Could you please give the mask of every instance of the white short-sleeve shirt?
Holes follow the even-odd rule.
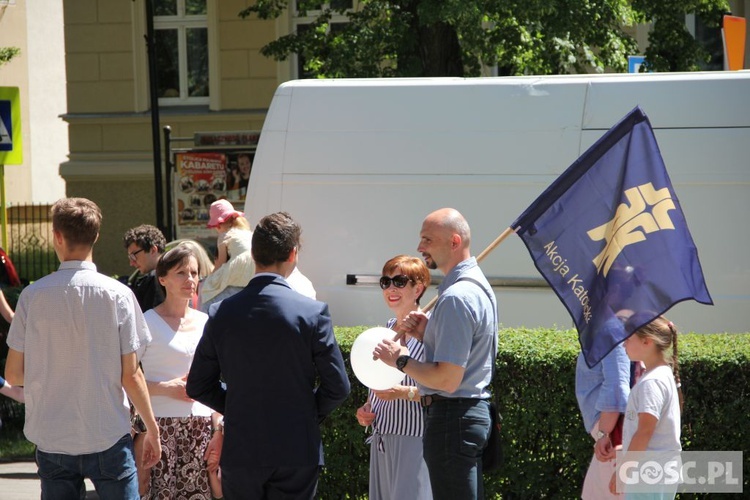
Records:
[[[94,263],[83,261],[68,261],[62,263],[57,271],[37,281],[22,291],[8,337],[8,347],[24,354],[24,389],[26,409],[25,435],[44,452],[77,455],[100,452],[109,448],[130,431],[129,405],[122,384],[122,356],[140,350],[149,343],[151,338],[142,313],[133,293],[127,286],[97,272]]]
[[[631,390],[627,405],[623,427],[623,450],[627,451],[638,426],[638,418],[640,413],[649,413],[659,420],[648,444],[647,451],[677,451],[681,450],[680,436],[681,432],[681,419],[677,389],[672,370],[668,365],[662,365],[646,372]]]

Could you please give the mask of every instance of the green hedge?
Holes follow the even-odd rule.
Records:
[[[575,331],[510,329],[500,331],[496,374],[494,385],[503,416],[503,439],[506,464],[500,472],[485,475],[486,498],[578,498],[585,473],[591,459],[593,442],[584,429],[574,393],[575,363],[579,348]],[[745,451],[744,490],[750,495],[750,431],[747,426],[750,409],[750,398],[746,397],[750,383],[750,334],[691,334],[680,335],[680,366],[685,403],[682,419],[682,441],[684,450],[703,451],[716,450]],[[352,384],[352,395],[323,424],[326,464],[319,487],[319,497],[323,499],[366,498],[368,490],[369,453],[364,441],[366,434],[354,417],[357,408],[366,400],[366,390],[353,375],[349,361],[349,354],[354,338],[368,327],[336,328],[336,334],[346,362]]]

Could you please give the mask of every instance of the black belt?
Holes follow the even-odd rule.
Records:
[[[422,407],[428,407],[435,403],[439,401],[468,402],[473,402],[485,400],[478,398],[455,398],[447,397],[437,394],[429,394],[420,397],[420,402]]]

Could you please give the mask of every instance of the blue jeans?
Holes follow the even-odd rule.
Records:
[[[425,409],[425,426],[423,440],[424,456],[429,472],[431,485],[434,499],[459,500],[484,499],[481,457],[490,433],[490,423],[489,404],[486,400],[472,399],[448,399],[435,401]]]
[[[80,500],[86,497],[84,478],[89,478],[94,485],[99,497],[103,500],[139,500],[137,474],[133,454],[133,445],[131,435],[127,434],[110,448],[102,452],[80,455],[69,455],[36,451],[36,460],[38,467],[38,473],[41,479],[42,500]]]

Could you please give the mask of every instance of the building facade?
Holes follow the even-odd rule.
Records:
[[[65,195],[65,183],[58,173],[60,163],[65,161],[68,148],[67,126],[60,116],[66,112],[65,65],[62,0],[29,1],[25,0],[0,0],[0,47],[17,47],[21,52],[7,64],[0,66],[0,87],[19,87],[23,144],[23,164],[5,166],[5,177],[6,201],[14,205],[30,203],[50,203]]]
[[[69,127],[69,159],[59,167],[69,196],[83,196],[96,201],[104,210],[104,227],[95,252],[95,259],[101,271],[108,274],[125,274],[130,272],[122,240],[123,233],[129,228],[142,223],[156,224],[155,170],[150,109],[149,68],[145,38],[148,31],[147,0],[63,0],[64,10],[67,92],[67,113],[63,116]],[[294,59],[278,62],[260,55],[260,48],[282,35],[297,29],[311,19],[296,17],[292,9],[277,20],[241,19],[237,14],[249,5],[249,0],[150,0],[154,7],[153,27],[160,51],[154,55],[157,63],[160,127],[169,126],[174,137],[189,138],[200,132],[261,130],[275,88],[285,81],[302,76],[299,61]],[[750,8],[750,0],[734,0],[735,14],[743,17]],[[357,0],[348,0],[355,9]]]
[[[127,255],[122,245],[122,235],[128,228],[144,223],[156,225],[156,200],[147,49],[145,38],[147,31],[146,1],[94,0],[64,0],[68,94],[68,113],[64,116],[70,128],[70,159],[59,167],[66,182],[68,196],[88,197],[100,204],[104,213],[104,224],[94,258],[101,271],[108,274],[129,274]],[[247,4],[241,0],[154,0],[154,36],[165,50],[155,56],[159,66],[159,105],[160,127],[169,126],[174,137],[192,137],[196,132],[260,130],[276,86],[291,77],[287,66],[261,56],[259,49],[275,38],[280,29],[275,21],[243,20],[237,15]]]

